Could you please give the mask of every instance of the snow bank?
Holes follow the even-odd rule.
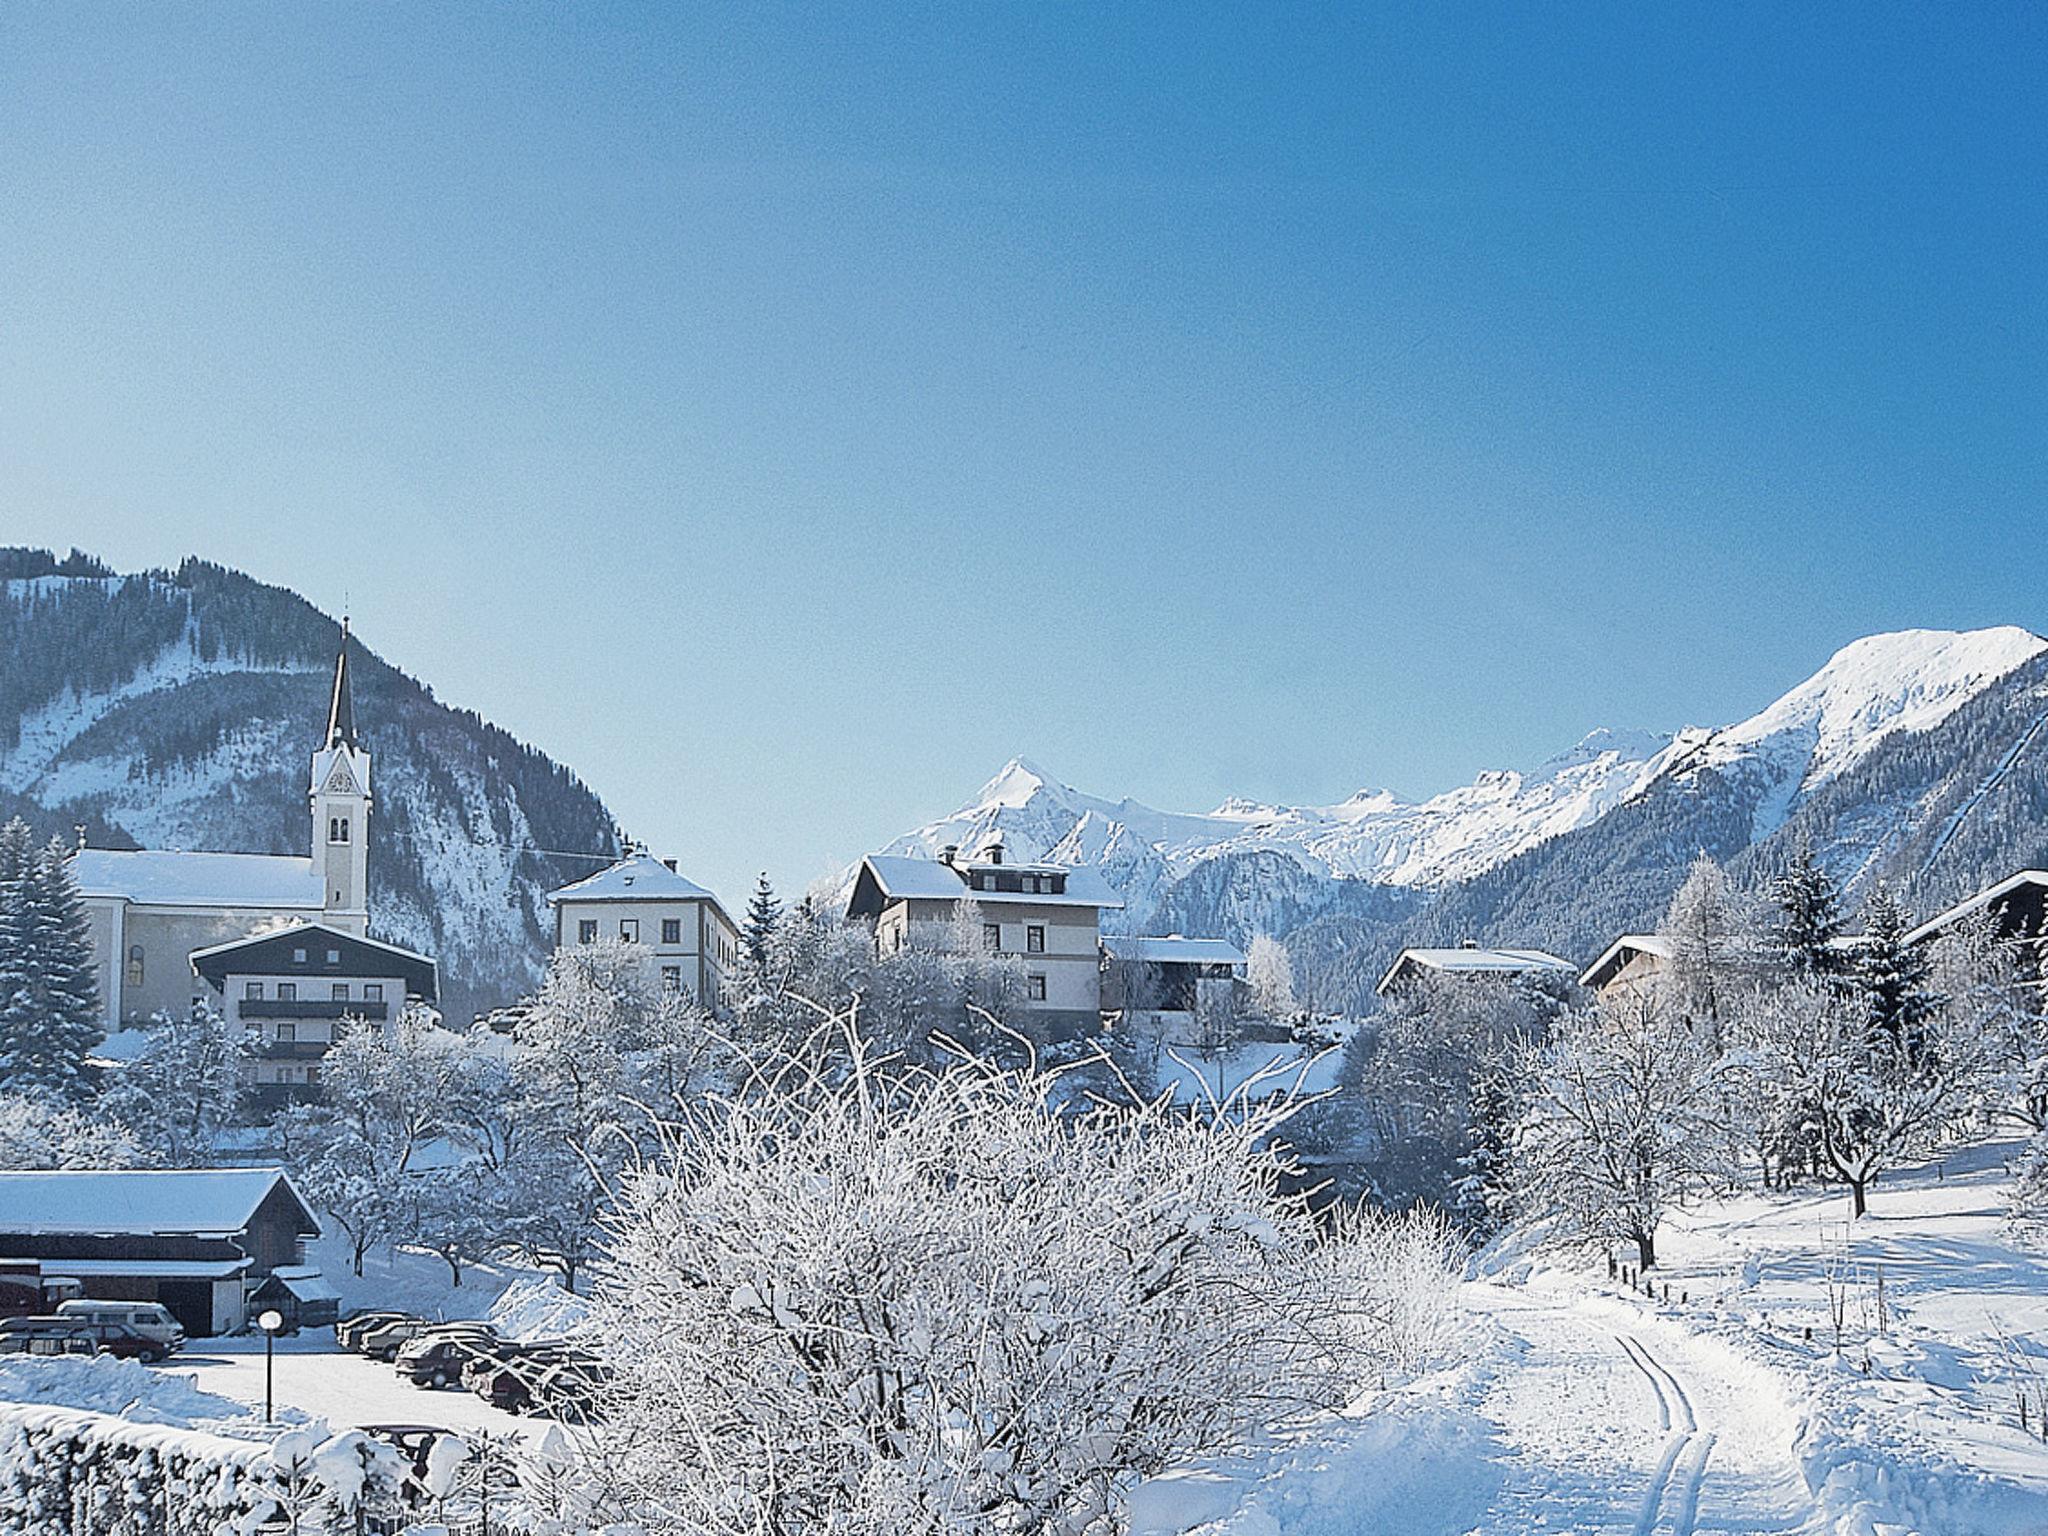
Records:
[[[138,1423],[187,1426],[202,1425],[231,1433],[238,1424],[244,1434],[261,1427],[242,1403],[198,1389],[194,1378],[168,1369],[146,1367],[136,1360],[102,1356],[0,1357],[0,1404],[52,1406],[99,1413]]]

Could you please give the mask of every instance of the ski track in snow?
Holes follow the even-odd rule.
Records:
[[[1938,836],[1922,867],[1923,874],[1933,866],[1968,816],[2006,776],[2048,722],[2048,710],[2032,721],[2001,760],[1952,815]]]

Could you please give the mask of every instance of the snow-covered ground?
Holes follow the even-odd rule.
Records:
[[[1366,1393],[1348,1414],[1334,1416],[1254,1455],[1157,1480],[1140,1491],[1136,1529],[1143,1536],[1515,1536],[1538,1531],[1649,1536],[1790,1532],[1851,1536],[2018,1536],[2048,1532],[2048,1446],[2016,1425],[2011,1352],[2048,1378],[2048,1260],[2005,1223],[2006,1163],[2017,1145],[1993,1142],[1886,1178],[1866,1219],[1848,1232],[1840,1194],[1738,1199],[1667,1223],[1655,1301],[1608,1281],[1604,1265],[1509,1256],[1465,1289],[1476,1342],[1467,1362],[1400,1391]],[[1843,1351],[1835,1353],[1832,1294],[1845,1318]]]

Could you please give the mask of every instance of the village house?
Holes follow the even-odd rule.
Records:
[[[1571,978],[1577,971],[1569,962],[1539,950],[1482,947],[1471,940],[1456,948],[1404,948],[1374,991],[1382,998],[1404,987],[1416,985],[1427,977],[1462,978],[1483,977],[1510,978],[1549,975]]]
[[[1162,937],[1107,935],[1101,939],[1102,963],[1101,1007],[1105,1015],[1127,1025],[1155,1028],[1190,1039],[1196,1036],[1198,1020],[1221,1011],[1237,1011],[1248,959],[1242,950],[1222,939],[1185,937],[1175,934]]]
[[[253,1049],[242,1070],[256,1104],[268,1108],[317,1096],[321,1062],[347,1025],[389,1028],[409,1001],[431,1004],[438,1000],[438,970],[433,958],[319,923],[302,923],[193,952],[191,968],[218,996],[224,1017],[247,1028]]]
[[[1668,968],[1672,952],[1670,941],[1655,935],[1631,934],[1619,937],[1579,976],[1579,984],[1592,991],[1604,1002],[1645,995]]]
[[[557,949],[609,940],[644,947],[666,990],[685,993],[708,1006],[717,1006],[723,999],[725,982],[739,958],[738,932],[716,895],[678,873],[675,859],[657,859],[637,848],[598,873],[548,893],[546,899],[555,912]]]
[[[306,1262],[305,1243],[321,1231],[312,1210],[281,1168],[165,1170],[0,1172],[0,1260],[18,1275],[33,1262],[46,1289],[55,1281],[74,1282],[86,1298],[161,1302],[193,1337],[236,1332],[247,1325],[250,1293],[272,1279],[306,1292],[318,1306],[332,1291]]]
[[[1025,969],[1025,1010],[1050,1032],[1079,1032],[1101,1027],[1100,913],[1123,908],[1123,901],[1096,871],[1083,867],[1007,861],[1001,839],[992,837],[968,860],[949,847],[936,859],[872,854],[861,862],[848,903],[847,917],[873,924],[878,953],[889,954],[913,944],[945,947],[963,922],[975,925],[988,952],[1015,956]]]
[[[2048,871],[2028,869],[2020,871],[1992,885],[1919,925],[1907,935],[1907,943],[1919,944],[1938,938],[1966,919],[1984,913],[1996,938],[2008,941],[2037,939],[2048,933]]]
[[[240,938],[265,927],[310,923],[361,936],[369,931],[368,842],[371,801],[369,756],[357,738],[349,675],[349,634],[344,622],[324,735],[310,762],[310,854],[298,855],[79,848],[69,863],[82,900],[95,959],[97,984],[108,1032],[161,1013],[182,1014],[200,999],[203,990],[188,961],[193,952]]]

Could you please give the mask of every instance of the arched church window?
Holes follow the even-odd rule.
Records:
[[[330,843],[344,845],[350,842],[350,821],[348,817],[330,817],[329,838]]]
[[[129,946],[127,958],[127,985],[138,986],[143,984],[145,971],[144,952],[143,946],[138,944]]]

